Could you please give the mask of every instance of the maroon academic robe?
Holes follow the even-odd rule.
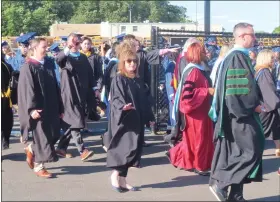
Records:
[[[171,163],[175,166],[180,168],[189,169],[196,169],[200,171],[205,171],[211,168],[211,164],[214,150],[213,137],[213,123],[209,117],[208,118],[208,114],[210,107],[211,97],[209,93],[208,94],[208,89],[210,86],[206,77],[204,76],[203,71],[196,68],[193,69],[186,79],[183,87],[179,105],[179,109],[184,115],[185,113],[186,126],[183,132],[183,137],[181,142],[174,147],[170,149],[170,155]]]

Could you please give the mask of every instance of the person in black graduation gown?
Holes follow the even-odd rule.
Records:
[[[110,91],[110,119],[108,132],[109,130],[111,134],[111,140],[107,152],[107,167],[114,169],[114,170],[111,176],[111,182],[114,189],[119,192],[128,191],[128,190],[135,191],[136,189],[127,183],[126,179],[129,167],[137,166],[140,164],[144,135],[144,124],[154,120],[150,102],[146,98],[144,88],[138,75],[139,59],[135,51],[128,47],[121,50],[119,55],[120,55],[118,66],[118,74],[113,78]]]
[[[265,112],[260,113],[260,118],[262,123],[265,137],[272,137],[276,145],[276,149],[275,153],[277,157],[280,157],[280,116],[277,109],[280,109],[280,99],[276,91],[276,86],[271,72],[274,64],[273,57],[273,52],[264,48],[263,50],[259,52],[258,56],[257,56],[255,69],[256,73],[255,72],[255,77],[260,88],[262,96],[263,104],[265,108]]]
[[[29,144],[25,149],[27,156],[27,163],[34,171],[38,176],[47,178],[52,177],[52,174],[47,171],[44,166],[44,163],[49,162],[54,162],[58,160],[54,146],[60,135],[60,118],[63,114],[63,109],[57,80],[55,74],[55,66],[54,61],[46,56],[47,42],[44,38],[38,38],[33,40],[30,44],[31,48],[29,53],[29,57],[25,64],[21,67],[18,88],[18,99],[20,127],[24,143],[27,143],[29,131],[33,131],[33,143]]]
[[[2,145],[3,149],[8,149],[9,147],[10,138],[11,132],[13,125],[13,114],[12,107],[11,92],[10,85],[12,77],[13,71],[13,70],[12,66],[5,61],[5,56],[1,50],[1,118],[2,116],[1,123],[1,133]]]
[[[92,88],[96,86],[96,84],[93,76],[93,72],[87,57],[79,52],[80,40],[77,34],[73,33],[69,35],[67,43],[69,45],[64,50],[59,53],[55,59],[61,70],[61,79],[60,83],[62,100],[64,109],[64,115],[62,125],[62,127],[65,132],[63,136],[59,140],[56,152],[61,157],[71,157],[71,155],[67,154],[67,149],[69,145],[71,138],[73,138],[75,144],[81,156],[82,161],[86,160],[93,155],[93,151],[89,151],[89,150],[85,148],[83,140],[81,133],[81,129],[85,129],[85,119],[88,113],[89,117],[93,112],[96,112],[96,109]]]
[[[102,72],[103,65],[103,61],[101,56],[95,53],[93,48],[92,47],[92,41],[89,37],[83,36],[85,37],[82,37],[81,45],[81,49],[80,52],[85,55],[86,55],[91,66],[93,74],[94,84],[96,84],[97,85],[93,87],[94,94],[95,92],[95,96],[94,103],[95,101],[97,102],[93,104],[96,106],[98,102],[99,104],[101,99],[100,94],[102,89],[103,83],[103,70]],[[85,127],[83,131],[85,133],[90,132],[90,130]],[[99,107],[98,108],[99,110],[103,110]],[[105,113],[101,111],[100,111],[100,113]]]
[[[243,197],[243,184],[255,181],[259,182],[262,181],[262,157],[264,146],[264,136],[261,123],[259,117],[259,113],[264,110],[260,103],[261,96],[260,91],[254,78],[254,71],[249,56],[248,48],[253,46],[255,39],[254,29],[249,23],[240,23],[235,25],[233,33],[235,40],[235,45],[223,62],[220,67],[212,107],[209,113],[212,120],[216,121],[214,133],[214,138],[216,145],[211,168],[210,185],[210,190],[218,201],[246,201]],[[229,195],[227,193],[228,187],[231,187]],[[215,111],[217,114],[217,120],[214,115]]]
[[[160,56],[167,54],[167,53],[178,52],[178,48],[164,49],[158,50],[154,50],[147,52],[141,49],[139,42],[134,35],[129,34],[124,37],[124,41],[121,43],[126,43],[126,44],[131,46],[136,52],[140,62],[139,63],[139,76],[141,84],[143,87],[146,93],[145,92],[146,97],[152,101],[152,98],[150,92],[150,79],[151,81],[150,74],[149,65],[158,65],[160,62]],[[108,74],[112,79],[116,75],[118,67],[118,64],[115,64],[113,68],[111,70],[110,74]],[[143,139],[143,144],[144,146],[148,146],[145,142]],[[149,123],[144,123],[148,126],[149,126]]]

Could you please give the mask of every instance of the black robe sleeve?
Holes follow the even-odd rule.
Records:
[[[242,53],[236,53],[231,57],[234,57],[230,60],[229,65],[226,76],[226,89],[225,96],[226,104],[228,108],[230,117],[235,118],[238,120],[251,116],[255,113],[255,109],[260,103],[260,96],[258,87],[251,69],[250,59]]]
[[[67,57],[64,53],[64,51],[61,51],[61,53],[60,51],[55,59],[56,62],[60,68],[66,68],[66,65]],[[71,71],[72,71],[72,69],[68,69]]]
[[[29,66],[29,64],[25,63],[20,70],[20,73],[18,85],[18,107],[19,111],[18,111],[20,123],[20,127],[23,138],[26,141],[28,138],[28,133],[31,128],[31,123],[32,119],[30,115],[31,111],[40,108],[37,102],[35,95],[35,89],[34,82],[31,70],[32,67]]]
[[[124,110],[123,112],[123,107],[127,104],[128,104],[126,100],[127,95],[126,94],[127,92],[125,91],[127,88],[125,84],[125,79],[120,76],[121,75],[116,75],[113,79],[111,84],[110,95],[110,99],[111,107],[112,111],[114,108],[114,119],[118,121],[117,122],[119,125],[121,122],[121,118],[125,112]]]
[[[153,65],[158,65],[160,63],[160,59],[159,50],[153,50],[148,52],[145,54],[146,62],[147,60],[148,64]]]
[[[103,61],[101,56],[97,55],[95,56],[94,65],[94,76],[96,80],[97,84],[96,88],[100,90],[102,89],[103,81],[103,70],[102,72],[103,65]]]
[[[276,95],[276,90],[275,83],[274,83],[272,75],[268,69],[264,69],[262,73],[260,75],[258,79],[258,84],[260,88],[262,94],[264,105],[265,109],[266,107],[267,112],[273,111],[278,108],[280,108],[280,100],[277,94]]]

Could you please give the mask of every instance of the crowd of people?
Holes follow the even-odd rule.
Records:
[[[256,46],[253,25],[246,23],[239,23],[234,27],[233,34],[236,44],[226,44],[221,47],[217,46],[216,37],[209,37],[204,45],[195,38],[189,38],[182,49],[176,48],[157,49],[146,52],[134,35],[126,35],[122,41],[115,42],[112,46],[103,43],[98,54],[94,48],[90,38],[72,32],[63,43],[61,51],[58,44],[53,44],[48,48],[46,39],[27,34],[18,37],[19,51],[14,53],[7,42],[2,42],[1,61],[1,106],[2,126],[1,130],[3,149],[9,148],[9,140],[13,124],[13,105],[17,105],[22,141],[25,145],[26,159],[27,163],[37,176],[49,178],[53,175],[45,167],[46,162],[55,162],[60,158],[71,158],[72,154],[66,151],[72,138],[83,162],[95,154],[86,147],[83,140],[82,131],[86,129],[87,120],[98,121],[105,113],[109,121],[107,131],[102,137],[103,147],[107,155],[107,167],[112,168],[111,183],[114,190],[118,192],[135,191],[136,187],[130,185],[126,180],[129,168],[133,167],[140,168],[142,151],[145,144],[144,137],[145,127],[153,126],[155,119],[152,109],[154,103],[150,90],[150,68],[158,68],[154,65],[165,68],[165,84],[169,107],[169,124],[172,130],[171,134],[165,136],[164,140],[169,143],[170,147],[166,154],[171,164],[175,167],[204,176],[210,176],[209,188],[218,201],[246,201],[243,197],[243,187],[245,183],[262,180],[262,158],[265,138],[272,137],[276,146],[275,155],[280,158],[280,47],[275,47],[271,50]]]

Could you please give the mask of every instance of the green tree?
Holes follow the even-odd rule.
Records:
[[[276,34],[280,34],[280,26],[279,26],[275,28],[272,33]]]
[[[82,24],[87,23],[101,23],[102,19],[103,16],[101,15],[99,5],[100,7],[100,2],[99,0],[97,1],[89,1],[79,2],[79,3],[75,10],[74,14],[70,19],[70,23]]]
[[[16,36],[23,32],[23,33],[34,31],[38,33],[38,35],[48,35],[50,25],[58,21],[62,21],[72,23],[100,23],[103,21],[108,21],[112,23],[117,22],[129,22],[129,7],[132,6],[132,22],[141,22],[148,20],[151,22],[185,22],[189,21],[186,15],[187,10],[185,7],[175,6],[164,0],[160,1],[123,1],[119,0],[115,1],[104,1],[100,0],[90,1],[72,1],[68,0],[64,1],[46,0],[42,1],[38,0],[21,1],[5,0],[2,3],[2,36]]]

